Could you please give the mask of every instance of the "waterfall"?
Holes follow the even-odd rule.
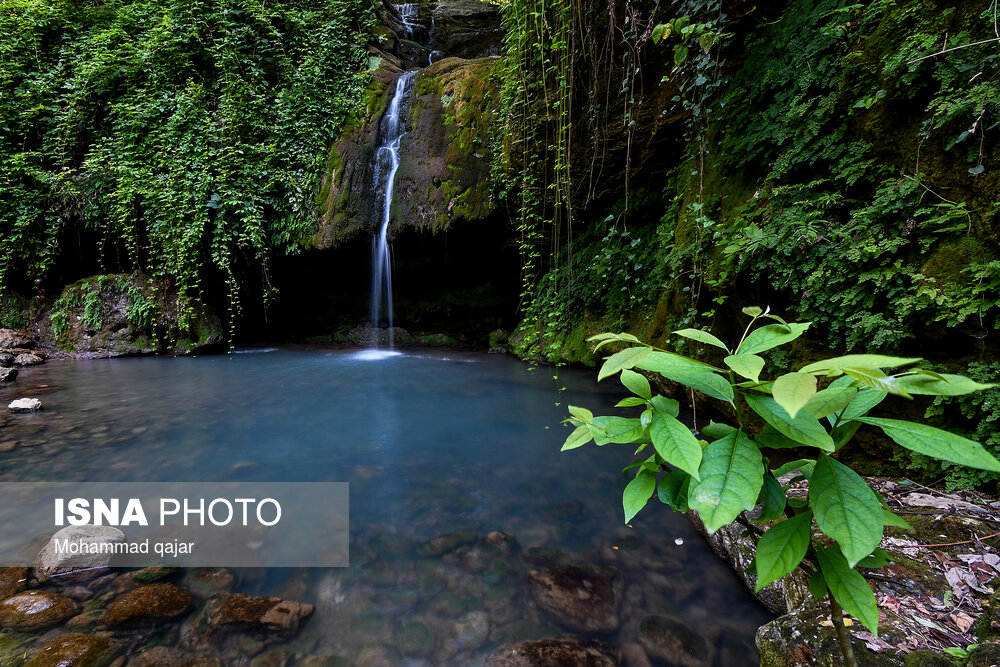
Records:
[[[383,307],[389,335],[388,339],[389,349],[393,349],[392,263],[388,237],[388,229],[391,213],[395,175],[399,165],[399,153],[400,143],[405,131],[403,116],[406,110],[406,104],[416,71],[403,73],[397,80],[395,92],[382,123],[382,143],[377,152],[375,164],[375,193],[382,192],[381,220],[378,235],[373,238],[371,296],[371,324],[377,343],[383,320]]]
[[[401,19],[408,32],[409,39],[414,39],[414,18],[419,16],[420,5],[416,3],[408,3],[395,5]]]

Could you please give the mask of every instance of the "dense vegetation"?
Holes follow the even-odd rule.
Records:
[[[791,2],[782,7],[689,0],[668,13],[655,3],[618,2],[602,24],[596,3],[579,3],[597,18],[579,22],[566,40],[577,44],[573,142],[596,124],[614,125],[644,138],[656,135],[635,106],[663,103],[654,122],[671,124],[676,143],[658,142],[654,148],[675,158],[661,171],[625,166],[632,185],[614,201],[578,201],[574,233],[560,220],[539,225],[522,215],[539,240],[534,251],[554,269],[536,280],[528,315],[514,342],[521,353],[550,359],[595,361],[584,338],[601,330],[628,330],[662,346],[670,329],[692,326],[712,328],[725,336],[735,303],[765,302],[813,323],[813,343],[841,350],[920,353],[936,364],[994,380],[1000,369],[995,359],[1000,283],[997,216],[1000,186],[995,170],[1000,104],[1000,46],[992,4],[975,2],[935,3],[895,0],[861,4],[836,0]],[[999,451],[986,426],[999,418],[997,390],[961,400],[939,398],[927,413],[971,433]],[[615,76],[617,110],[596,104],[581,73],[592,70],[597,59]],[[548,57],[510,52],[535,81],[549,81],[562,56],[554,40]],[[577,156],[559,157],[560,143],[549,141],[531,149],[549,160],[537,178],[555,183],[555,167]],[[807,343],[771,357],[779,369],[815,354]],[[614,22],[618,49],[604,41],[588,53],[592,33],[604,29]],[[980,483],[993,477],[945,469],[951,484]],[[560,111],[549,94],[546,121],[556,128]],[[931,477],[943,474],[937,465],[916,457]],[[531,0],[511,3],[526,11],[544,8]],[[645,75],[642,91],[633,86],[636,66]],[[651,81],[657,62],[664,64],[665,77]],[[550,194],[546,204],[551,210],[560,200]]]
[[[0,289],[36,290],[62,287],[50,274],[73,252],[93,253],[105,272],[140,271],[172,280],[184,297],[199,299],[206,288],[226,291],[230,308],[238,309],[241,283],[263,283],[265,295],[271,290],[266,272],[271,252],[295,252],[313,233],[314,202],[326,147],[360,99],[364,81],[358,73],[367,57],[361,47],[375,14],[371,3],[364,0],[261,2],[254,0],[114,0],[98,3],[4,0],[0,5],[0,86],[5,91],[0,100]]]

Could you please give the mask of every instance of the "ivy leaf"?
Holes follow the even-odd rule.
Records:
[[[759,374],[763,370],[765,363],[763,359],[757,355],[744,353],[744,354],[726,356],[724,363],[737,374],[754,382],[759,382]]]
[[[656,476],[644,468],[639,470],[635,478],[625,488],[623,494],[623,506],[625,517],[625,523],[629,522],[646,504],[654,492],[656,485]]]
[[[775,401],[779,405],[794,419],[800,411],[817,393],[817,381],[814,375],[798,372],[794,372],[777,377],[772,386],[772,395]]]
[[[651,351],[649,347],[631,347],[620,351],[608,357],[599,372],[598,381],[615,374],[624,369],[632,368],[648,356]]]
[[[758,521],[768,521],[777,519],[783,516],[787,502],[785,489],[777,479],[769,473],[765,473],[760,496],[758,500],[762,507],[762,512]]]
[[[880,427],[891,439],[901,446],[927,456],[978,469],[1000,472],[1000,462],[982,447],[979,443],[934,427],[907,421],[881,418],[857,417],[855,421]]]
[[[734,520],[741,511],[753,508],[763,482],[764,467],[760,451],[743,432],[739,431],[712,443],[703,451],[700,470],[700,481],[691,485],[688,498],[691,508],[697,511],[706,528],[710,534]]]
[[[876,599],[863,576],[854,569],[836,547],[818,548],[817,553],[821,571],[832,595],[843,608],[847,612],[862,622],[873,634],[877,635],[879,615]]]
[[[648,356],[635,366],[644,370],[656,372],[666,378],[687,386],[703,393],[710,397],[732,403],[735,398],[732,387],[726,380],[715,372],[711,366],[675,354],[653,351]]]
[[[820,454],[810,479],[809,500],[813,508],[817,525],[823,533],[836,540],[851,567],[874,550],[881,540],[883,531],[883,510],[877,496],[858,474],[846,466],[824,454]]]
[[[728,352],[729,350],[725,343],[711,333],[697,329],[688,328],[674,331],[672,333],[686,338],[714,346],[722,349]]]
[[[747,394],[745,399],[752,410],[762,417],[765,421],[781,433],[792,439],[805,445],[817,447],[825,451],[834,451],[834,443],[831,437],[817,419],[807,414],[800,414],[793,419],[774,399],[770,397]]]
[[[621,370],[621,381],[626,388],[636,395],[644,399],[650,399],[652,395],[650,386],[648,380],[640,374],[628,369]]]
[[[581,425],[574,430],[567,438],[560,451],[566,451],[580,447],[588,443],[593,439],[593,435],[587,425]]]
[[[786,326],[781,324],[772,324],[763,326],[756,329],[749,334],[737,350],[737,354],[756,354],[790,342],[803,334],[812,323],[790,323]]]
[[[674,59],[675,67],[679,67],[680,65],[684,63],[687,58],[688,54],[688,48],[683,44],[677,44],[674,48]]]
[[[812,514],[807,511],[773,525],[759,540],[755,556],[757,577],[755,592],[793,571],[805,556],[811,537]]]
[[[699,469],[702,458],[702,450],[700,444],[689,428],[672,416],[657,410],[654,415],[650,429],[652,443],[658,454],[668,463],[688,473],[696,480],[700,480]]]

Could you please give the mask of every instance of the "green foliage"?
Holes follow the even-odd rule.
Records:
[[[591,338],[598,348],[611,344],[626,346],[606,358],[598,379],[619,375],[624,386],[634,394],[618,403],[620,407],[645,408],[637,418],[595,416],[584,408],[570,407],[567,422],[575,427],[562,449],[574,449],[592,441],[599,446],[614,443],[639,446],[638,459],[625,469],[637,470],[622,497],[627,522],[654,496],[676,510],[695,509],[710,534],[761,503],[763,520],[776,521],[758,542],[754,563],[758,589],[788,574],[805,561],[816,575],[809,588],[818,596],[826,592],[873,632],[877,632],[878,608],[870,588],[855,568],[884,565],[884,553],[878,549],[885,525],[906,525],[884,509],[882,500],[854,470],[835,458],[861,427],[875,427],[902,448],[957,465],[1000,472],[1000,462],[977,442],[923,423],[867,416],[888,394],[903,397],[919,394],[960,399],[995,386],[957,375],[945,375],[913,368],[921,359],[871,354],[846,355],[815,362],[769,380],[761,379],[763,359],[754,354],[790,344],[807,330],[809,323],[790,323],[759,308],[746,308],[751,322],[733,347],[708,332],[684,328],[675,334],[731,353],[727,359],[753,356],[759,363],[730,362],[727,369],[649,346],[629,334],[601,334]],[[634,369],[644,370],[731,404],[735,409],[736,425],[709,424],[699,438],[677,420],[677,403],[651,393],[649,382]],[[786,490],[778,478],[796,469],[810,483],[807,502],[786,503]],[[764,453],[774,447],[812,448],[813,454],[771,471]],[[766,317],[773,323],[754,327]]]
[[[107,261],[121,261],[125,268],[170,277],[184,297],[199,298],[205,280],[226,282],[234,308],[239,307],[234,266],[243,261],[266,273],[268,255],[274,248],[294,253],[312,232],[314,202],[326,146],[362,95],[363,38],[373,16],[372,3],[359,0],[260,3],[256,0],[115,0],[109,3],[3,1],[0,13],[0,84],[6,93],[0,99],[0,289],[17,280],[44,278],[51,268],[62,240],[76,225],[98,230]],[[88,306],[88,324],[98,323],[99,313]]]

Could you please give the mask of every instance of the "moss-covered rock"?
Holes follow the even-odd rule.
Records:
[[[490,174],[492,159],[490,132],[497,122],[499,84],[495,78],[497,59],[487,58],[468,61],[457,58],[446,58],[422,70],[416,77],[407,123],[407,132],[402,141],[392,215],[399,223],[431,231],[445,230],[457,222],[484,219],[494,212]]]
[[[473,0],[443,0],[434,4],[432,12],[433,19],[432,46],[434,50],[464,58],[475,58],[498,55],[501,47],[502,35],[499,5]]]
[[[152,278],[139,274],[110,274],[90,277],[66,286],[60,296],[36,323],[34,333],[41,346],[49,351],[79,357],[110,357],[151,353],[185,354],[223,342],[224,332],[220,320],[208,306],[180,297],[167,280]]]

